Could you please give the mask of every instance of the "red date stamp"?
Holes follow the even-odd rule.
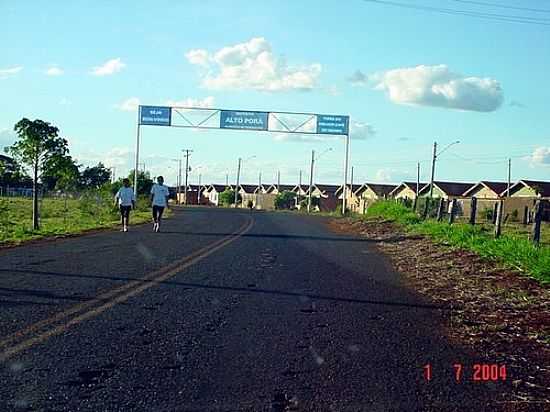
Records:
[[[454,378],[457,383],[467,380],[483,382],[488,382],[505,381],[507,378],[507,369],[505,364],[484,364],[486,363],[473,364],[471,368],[459,363],[456,363],[446,371],[454,374]],[[434,377],[434,372],[431,364],[427,363],[423,368],[423,376],[426,381],[431,381]]]

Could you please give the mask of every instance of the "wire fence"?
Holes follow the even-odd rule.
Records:
[[[396,201],[412,208],[415,207],[418,214],[424,217],[451,224],[456,223],[463,223],[481,227],[482,230],[494,233],[495,237],[499,237],[502,233],[524,237],[538,244],[550,246],[550,200],[530,198],[476,199],[471,198],[447,199],[438,198],[430,200],[426,198],[419,198],[416,204],[409,200],[400,199]]]

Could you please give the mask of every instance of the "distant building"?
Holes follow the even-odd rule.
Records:
[[[394,184],[368,183],[364,183],[354,192],[358,203],[357,208],[357,212],[362,213],[366,213],[367,208],[373,203],[378,200],[388,199],[390,197],[390,193],[398,186]]]
[[[510,187],[510,197],[520,197],[543,198],[550,198],[550,181],[541,181],[525,180],[521,180],[516,183]],[[505,193],[501,194],[505,196]]]
[[[440,181],[434,181],[433,188],[433,198],[442,198],[446,200],[451,200],[455,198],[464,198],[464,193],[475,185],[472,183],[456,182]],[[430,190],[430,184],[426,184],[420,191],[419,196],[429,196]]]
[[[389,197],[396,199],[408,199],[413,200],[416,198],[417,186],[417,182],[403,182],[390,192]],[[425,187],[426,183],[420,181],[418,189],[419,192]]]
[[[479,199],[498,199],[507,191],[508,185],[506,182],[481,181],[474,185],[463,193],[463,197],[475,197]]]

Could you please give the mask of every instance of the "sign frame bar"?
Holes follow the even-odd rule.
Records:
[[[134,194],[137,199],[138,168],[139,164],[139,155],[141,132],[141,126],[159,126],[194,129],[233,131],[250,131],[258,133],[280,133],[291,134],[341,136],[345,137],[344,177],[342,205],[342,214],[346,214],[347,198],[347,185],[349,164],[350,146],[350,115],[332,115],[303,112],[271,111],[222,109],[216,108],[173,106],[158,106],[161,107],[170,107],[170,124],[141,124],[141,113],[142,107],[155,107],[148,105],[139,105],[137,114],[136,148],[134,178]],[[268,128],[269,126],[269,116],[272,115],[288,130],[263,130],[244,128],[226,128],[210,126],[201,126],[217,114],[223,112],[237,112],[260,113],[267,113]],[[315,132],[301,131],[295,131],[302,127],[313,119],[318,119],[320,116],[328,116],[343,117],[347,118],[347,128],[346,133],[318,133],[318,128]],[[308,119],[292,130],[275,115],[281,115],[310,116]],[[203,111],[211,112],[207,117],[196,125],[194,125],[178,110]],[[184,119],[189,125],[172,125],[172,111],[174,111]]]

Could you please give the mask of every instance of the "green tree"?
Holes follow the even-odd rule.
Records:
[[[80,173],[79,168],[74,159],[70,156],[66,155],[67,156],[54,156],[45,167],[42,176],[41,181],[45,189],[50,190],[56,189],[65,191],[74,189],[78,186],[80,178]]]
[[[320,198],[315,196],[312,196],[311,199],[311,208],[312,212],[316,207],[320,207]],[[300,201],[301,210],[307,210],[308,200],[307,196]]]
[[[224,192],[220,193],[219,198],[219,203],[223,206],[229,206],[233,204],[235,199],[235,193],[234,191],[229,189],[225,189]],[[241,196],[242,195],[238,194],[238,202],[241,202]]]
[[[58,136],[59,129],[47,122],[37,119],[33,121],[23,117],[13,128],[19,139],[12,145],[6,148],[6,152],[12,155],[17,162],[24,166],[29,168],[32,172],[33,186],[33,230],[39,229],[38,208],[38,197],[37,193],[38,181],[44,168],[51,160],[57,156],[64,156],[69,153],[67,140]]]
[[[290,209],[294,207],[295,203],[296,193],[289,191],[284,191],[278,194],[277,194],[274,201],[274,205],[276,209]]]
[[[32,185],[32,181],[25,173],[23,169],[15,160],[11,158],[6,156],[0,155],[0,187],[9,186],[21,186],[28,187]]]
[[[84,188],[88,188],[97,189],[101,187],[110,181],[111,177],[111,171],[107,168],[100,162],[95,166],[91,167],[87,167],[81,174],[80,179],[80,185]]]
[[[138,171],[137,182],[137,193],[143,195],[149,195],[154,182],[152,180],[149,172]],[[128,173],[128,177],[133,187],[134,183],[134,170],[130,170],[129,175]]]

